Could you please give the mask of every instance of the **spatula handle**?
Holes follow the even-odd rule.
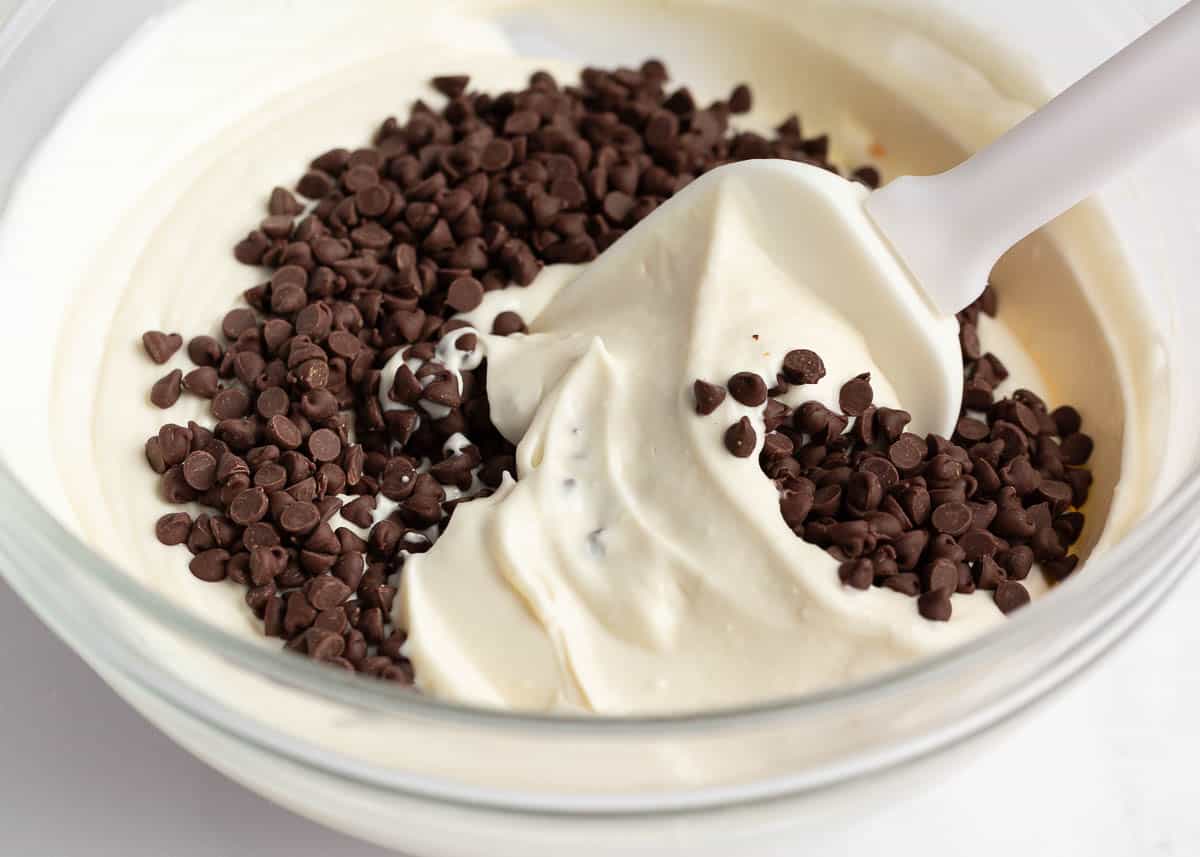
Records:
[[[1200,118],[1200,0],[1193,0],[991,144],[955,168],[935,176],[899,178],[868,197],[865,209],[940,311],[950,314],[970,304],[982,291],[992,266],[1009,247],[1098,189],[1146,151]]]

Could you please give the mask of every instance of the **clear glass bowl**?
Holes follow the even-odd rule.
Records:
[[[1010,720],[1092,664],[1149,615],[1197,556],[1197,438],[1173,439],[1159,503],[1124,539],[1087,565],[1086,573],[967,646],[876,679],[795,700],[689,716],[613,719],[529,716],[454,706],[329,670],[225,633],[138,584],[88,548],[30,495],[19,459],[20,439],[7,428],[0,474],[0,570],[32,609],[139,710],[197,755],[251,788],[331,826],[416,855],[503,855],[659,853],[674,847],[694,854],[773,853],[860,814],[871,801],[937,769],[951,753]],[[97,7],[82,0],[35,0],[20,7],[0,37],[0,200],[22,164],[84,82],[145,20],[173,3],[133,0]],[[1035,104],[1144,28],[1146,4],[1067,5],[1052,14],[1029,2],[1010,12],[1018,32],[1035,21],[1045,47],[1074,39],[1069,61],[1047,71],[999,46],[1002,26],[986,16],[948,26],[948,4],[930,1],[852,6],[882,7],[935,41],[949,32],[975,34],[972,55],[986,72],[1004,68],[1023,98]],[[1116,257],[1152,285],[1143,298],[1171,330],[1188,330],[1200,320],[1200,303],[1170,270],[1195,271],[1198,252],[1183,240],[1200,212],[1180,189],[1200,182],[1147,168],[1082,214],[1113,236]],[[589,37],[602,42],[630,29],[687,21],[687,3],[668,12],[629,5],[627,19]],[[490,3],[517,30],[555,31],[555,21],[520,4]],[[1200,391],[1174,386],[1168,425],[1184,425],[1200,403]],[[1193,343],[1180,341],[1169,350],[1176,378],[1200,369]],[[9,426],[39,426],[19,401],[1,406]],[[642,44],[612,43],[604,61],[647,52]],[[1181,147],[1159,157],[1196,166],[1199,159]]]

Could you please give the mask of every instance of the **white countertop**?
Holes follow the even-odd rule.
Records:
[[[1200,601],[1200,575],[1191,574],[1147,626],[1084,677],[1025,718],[967,768],[953,771],[911,802],[876,810],[864,806],[861,823],[837,839],[804,850],[827,857],[875,854],[935,856],[964,854],[956,843],[971,842],[971,857],[1088,855],[1092,857],[1187,857],[1200,853],[1200,815],[1195,808],[1194,768],[1200,757],[1200,624],[1194,616]],[[5,776],[0,779],[0,854],[42,857],[218,857],[238,853],[267,857],[382,857],[386,852],[325,830],[260,799],[189,756],[134,713],[32,615],[4,583],[0,581],[0,639],[9,655],[0,667],[0,718]]]

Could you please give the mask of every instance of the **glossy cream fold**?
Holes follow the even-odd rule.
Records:
[[[831,306],[837,289],[868,297],[888,260],[876,242],[863,238],[860,206],[865,189],[810,167],[778,195],[779,164],[756,162],[710,173],[666,204],[572,280],[560,277],[553,298],[534,290],[528,307],[520,306],[521,289],[498,292],[465,318],[486,332],[495,313],[517,306],[529,323],[529,334],[503,337],[482,333],[493,422],[517,446],[518,479],[490,498],[460,506],[441,540],[427,553],[410,557],[403,572],[399,615],[421,686],[432,694],[466,702],[521,708],[577,707],[606,714],[633,714],[719,707],[802,693],[877,672],[971,636],[1004,619],[987,592],[955,599],[955,621],[935,624],[919,616],[915,600],[885,588],[858,592],[841,585],[833,557],[796,537],[781,518],[776,485],[761,472],[756,455],[735,458],[722,443],[725,429],[745,415],[755,427],[759,449],[764,433],[761,407],[746,407],[728,396],[713,415],[698,416],[691,387],[697,378],[723,384],[736,371],[756,372],[773,385],[785,353],[803,347],[822,355],[828,374],[817,384],[794,387],[779,398],[793,407],[814,398],[834,410],[842,384],[869,371],[877,402],[913,411],[915,431],[945,431],[929,391],[914,383],[902,348],[882,347]],[[894,297],[929,330],[941,333],[938,371],[962,378],[954,319],[940,319],[912,292]],[[896,374],[910,381],[909,396],[899,396],[891,381]]]

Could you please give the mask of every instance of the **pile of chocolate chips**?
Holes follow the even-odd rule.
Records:
[[[1078,557],[1068,552],[1084,528],[1084,515],[1077,510],[1085,503],[1093,477],[1084,466],[1094,447],[1075,408],[1066,405],[1051,412],[1038,396],[1025,389],[997,401],[992,390],[1009,375],[1002,362],[992,353],[981,353],[976,327],[979,313],[995,314],[996,296],[990,285],[981,298],[959,316],[965,383],[962,411],[952,438],[905,432],[911,414],[875,404],[869,374],[858,375],[841,386],[837,413],[812,400],[793,410],[776,399],[794,385],[813,384],[826,375],[823,360],[809,349],[789,351],[771,390],[757,373],[737,372],[723,387],[700,379],[694,385],[696,411],[708,416],[729,396],[747,407],[763,407],[764,440],[759,459],[762,471],[778,485],[782,518],[798,537],[827,549],[838,560],[841,582],[859,589],[880,585],[918,599],[919,614],[930,620],[949,620],[952,594],[991,590],[998,608],[1006,614],[1030,602],[1023,583],[1036,560],[1052,582],[1062,580],[1076,568]],[[723,440],[734,456],[749,457],[757,446],[756,427],[747,416],[728,427]]]
[[[164,544],[185,544],[194,556],[189,567],[199,579],[241,583],[267,634],[284,638],[287,648],[342,667],[407,684],[413,671],[399,651],[406,637],[389,622],[404,555],[426,550],[460,503],[487,494],[514,468],[514,450],[489,421],[486,366],[462,373],[462,386],[434,359],[436,341],[463,325],[450,317],[477,307],[487,291],[530,283],[545,263],[588,262],[695,177],[726,162],[767,157],[805,161],[831,170],[826,137],[804,138],[795,115],[783,122],[771,138],[730,129],[729,116],[751,109],[751,91],[738,85],[727,99],[702,108],[686,88],[669,89],[664,65],[649,60],[640,69],[586,70],[576,86],[562,86],[547,73],[535,73],[526,90],[495,95],[471,91],[466,76],[440,77],[432,83],[448,100],[440,111],[418,101],[405,121],[387,118],[370,147],[331,150],[316,158],[296,186],[306,205],[284,187],[270,193],[267,218],[233,249],[238,261],[270,270],[268,281],[245,292],[246,303],[224,316],[221,340],[199,335],[186,345],[194,370],[174,370],[153,386],[151,400],[166,409],[186,393],[211,400],[212,426],[167,424],[146,442],[146,455],[170,503],[197,502],[212,512],[168,514],[158,522],[157,535]],[[399,351],[420,363],[418,372],[401,370],[386,395],[409,408],[383,409],[378,398],[382,367]],[[148,356],[163,364],[183,345],[180,335],[151,331],[143,339]],[[508,311],[497,316],[492,333],[507,335],[524,331],[524,320]],[[400,504],[390,518],[373,522],[379,494]],[[336,513],[369,531],[367,539],[329,522]],[[873,188],[879,174],[865,166],[852,176]],[[474,336],[466,333],[456,346],[471,351]],[[445,443],[457,433],[470,439],[469,445]],[[446,486],[469,493],[447,501]]]

